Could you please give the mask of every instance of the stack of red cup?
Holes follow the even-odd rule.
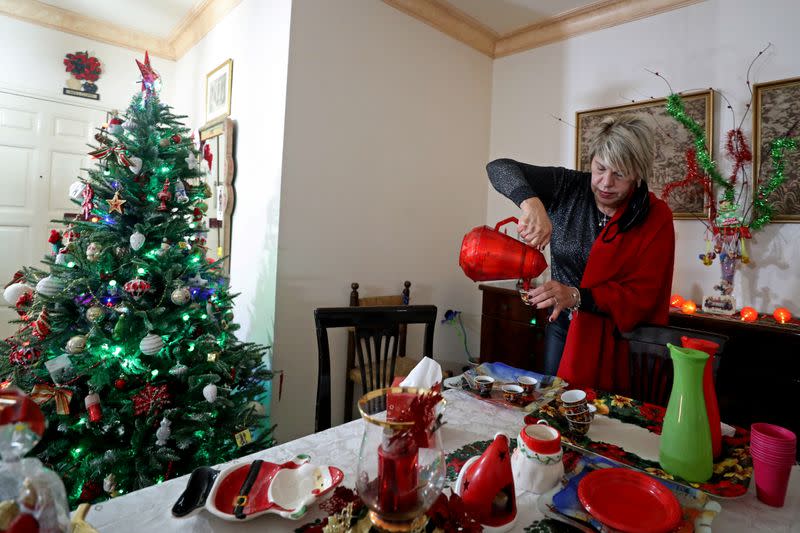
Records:
[[[750,449],[753,462],[757,494],[758,500],[775,507],[783,507],[792,467],[795,463],[795,458],[797,447],[797,438],[794,432],[779,426],[765,423],[754,423],[751,427],[751,445]]]

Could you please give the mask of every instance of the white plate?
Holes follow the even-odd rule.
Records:
[[[443,387],[450,389],[461,389],[463,386],[462,374],[457,376],[454,376],[443,380]]]

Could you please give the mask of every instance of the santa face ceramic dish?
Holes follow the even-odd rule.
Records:
[[[248,520],[267,513],[274,513],[289,519],[299,519],[307,512],[308,508],[318,500],[327,496],[344,478],[342,471],[336,467],[311,465],[308,455],[299,455],[289,462],[278,464],[257,460],[250,463],[237,464],[220,471],[204,467],[195,470],[190,477],[186,489],[173,507],[173,515],[180,518],[187,516],[203,508],[225,520]]]

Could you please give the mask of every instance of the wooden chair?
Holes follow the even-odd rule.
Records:
[[[344,417],[344,423],[352,420],[355,383],[361,383],[361,373],[356,364],[354,329],[350,328],[348,332],[348,340],[345,373],[345,391],[343,407]],[[405,281],[403,289],[400,294],[366,297],[361,297],[358,292],[359,284],[355,282],[351,283],[351,290],[349,304],[352,307],[392,306],[406,305],[410,304],[410,281]],[[398,358],[396,371],[397,375],[406,375],[418,363],[420,359],[406,357],[406,327],[403,323],[400,328],[398,340]]]
[[[713,341],[719,345],[714,367],[715,378],[723,351],[728,338],[725,336],[697,330],[666,326],[643,325],[621,336],[629,341],[629,367],[631,387],[631,398],[663,406],[667,405],[671,391],[673,376],[673,364],[666,343],[681,346],[681,337],[685,336]]]
[[[365,392],[389,386],[394,378],[398,356],[400,327],[409,324],[425,324],[424,341],[421,356],[433,356],[433,337],[437,314],[437,307],[430,305],[402,305],[396,306],[319,308],[314,311],[318,346],[319,366],[315,423],[315,431],[327,430],[331,425],[331,395],[330,350],[328,339],[328,328],[353,328],[356,356],[361,379]]]

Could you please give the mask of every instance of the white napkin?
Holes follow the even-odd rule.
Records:
[[[400,386],[422,388],[427,389],[431,389],[437,384],[442,383],[442,370],[440,364],[431,358],[426,356],[417,364],[400,384]]]
[[[731,426],[721,422],[721,432],[722,436],[731,437],[735,436],[735,428]]]

